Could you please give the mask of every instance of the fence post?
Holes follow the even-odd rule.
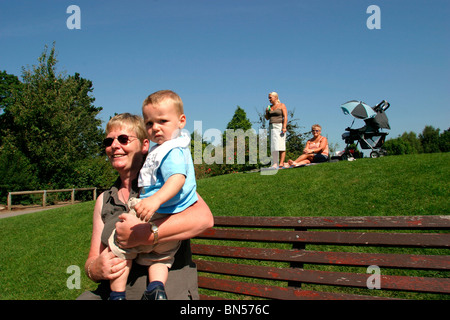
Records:
[[[43,206],[45,209],[46,205],[46,198],[47,192],[45,189],[43,192],[43,198],[42,203],[43,201]]]
[[[75,200],[75,190],[73,187],[71,194],[71,204],[74,204]]]
[[[11,211],[12,207],[12,197],[11,192],[8,192],[7,203],[8,212],[9,211]]]
[[[97,188],[95,187],[93,191],[93,200],[95,201],[97,197]]]

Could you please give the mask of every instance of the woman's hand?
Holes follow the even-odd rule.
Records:
[[[98,257],[94,258],[89,267],[89,275],[93,281],[100,280],[112,280],[117,278],[121,276],[125,270],[127,264],[126,260],[116,257],[114,253],[107,248],[105,248]]]
[[[139,218],[132,214],[123,214],[119,216],[120,221],[116,223],[116,239],[120,248],[128,248],[135,247],[139,245],[144,244],[149,237],[151,233],[150,224],[141,221]]]
[[[197,193],[198,197],[197,202],[183,211],[172,215],[168,214],[166,219],[159,219],[153,222],[159,227],[159,242],[172,241],[176,240],[179,241],[193,238],[208,228],[212,227],[214,223],[212,214],[209,208],[202,198]],[[143,222],[133,214],[123,214],[119,216],[120,221],[116,224],[116,239],[120,248],[129,248],[141,245],[148,245],[153,244],[153,237],[150,224]]]

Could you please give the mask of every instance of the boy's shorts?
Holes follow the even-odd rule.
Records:
[[[136,259],[136,263],[146,266],[149,266],[155,263],[160,263],[164,264],[169,268],[172,266],[175,254],[180,247],[181,241],[172,241],[154,244],[155,245],[144,245],[131,248],[123,249],[118,246],[116,239],[116,232],[115,229],[108,240],[110,249],[117,257],[128,260],[132,260]],[[134,198],[129,198],[128,205],[130,209],[129,214],[137,214],[134,210],[134,205],[142,199]],[[166,214],[154,213],[150,220],[153,221],[168,217]]]

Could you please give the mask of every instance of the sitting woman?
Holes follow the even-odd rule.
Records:
[[[312,130],[313,138],[309,139],[307,142],[302,155],[298,157],[295,161],[291,160],[287,160],[290,166],[299,166],[311,163],[317,163],[324,162],[328,161],[329,150],[328,146],[328,142],[326,137],[321,136],[321,126],[317,124],[312,126]]]
[[[198,194],[198,201],[183,211],[153,223],[159,228],[153,229],[151,224],[142,221],[134,215],[128,213],[128,201],[130,197],[137,197],[139,193],[138,180],[139,172],[146,157],[149,147],[144,121],[141,117],[125,113],[112,117],[106,126],[105,152],[113,168],[117,171],[119,176],[116,183],[97,198],[93,214],[93,229],[90,250],[85,265],[85,270],[88,277],[99,284],[95,291],[86,291],[76,299],[81,300],[105,300],[110,298],[110,281],[119,278],[125,271],[127,261],[117,257],[108,247],[108,239],[115,228],[118,243],[121,248],[128,248],[144,245],[154,244],[156,238],[161,243],[174,240],[181,240],[182,244],[175,256],[175,260],[169,272],[166,289],[168,298],[172,300],[182,300],[199,299],[197,280],[198,278],[196,266],[192,260],[192,256],[189,239],[213,226],[213,216],[208,206]],[[148,268],[135,263],[128,278],[127,290],[127,299],[136,300],[142,297],[148,285]]]

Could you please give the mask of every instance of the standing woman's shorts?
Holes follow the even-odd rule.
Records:
[[[271,152],[276,151],[285,151],[286,149],[286,134],[282,132],[282,123],[271,123],[269,127],[271,129],[270,130]]]

